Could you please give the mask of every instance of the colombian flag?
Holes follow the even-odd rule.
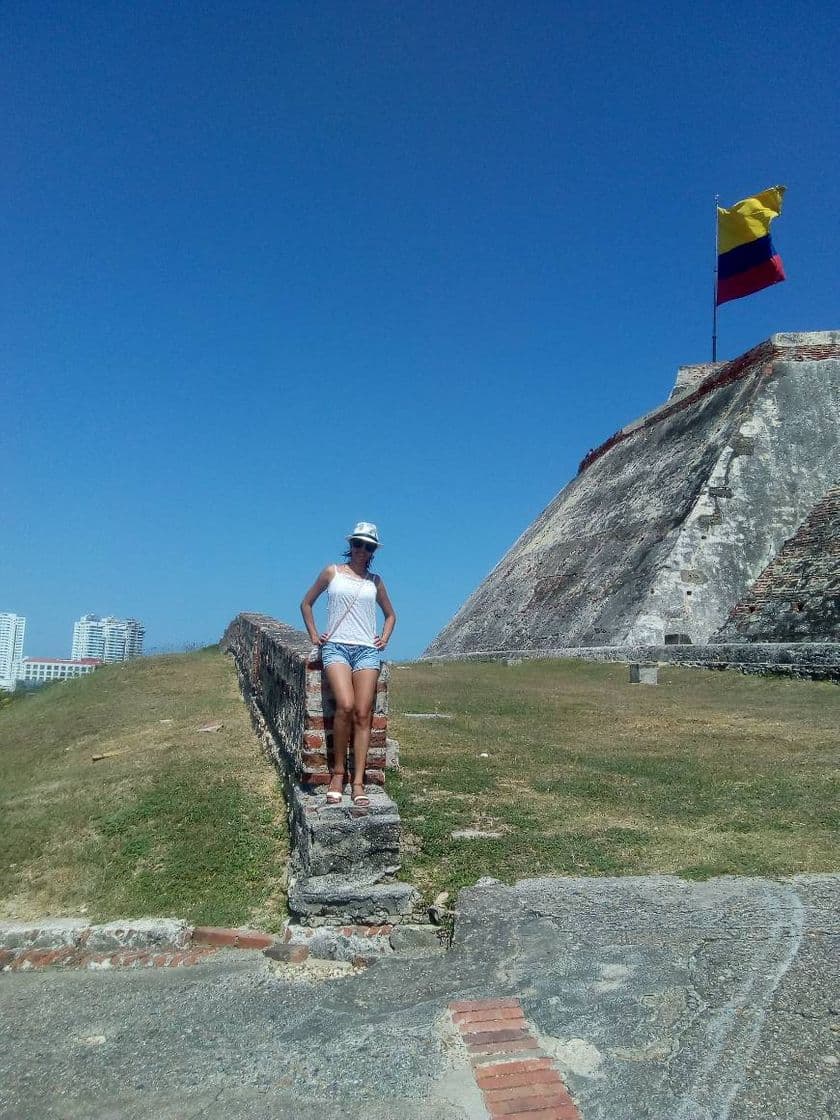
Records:
[[[751,294],[786,279],[780,256],[775,253],[769,234],[770,222],[781,213],[785,186],[776,186],[768,189],[755,196],[739,202],[729,209],[718,207],[718,277],[716,299],[717,305]]]

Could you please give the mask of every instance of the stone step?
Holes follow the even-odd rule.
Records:
[[[291,880],[288,898],[289,908],[302,924],[317,925],[340,919],[339,925],[349,920],[359,924],[385,924],[411,914],[420,901],[419,892],[409,884],[395,881],[383,881],[370,877],[349,877],[338,873],[307,877],[299,876]]]

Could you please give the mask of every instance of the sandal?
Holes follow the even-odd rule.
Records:
[[[337,806],[342,804],[343,798],[344,776],[332,775],[326,793],[326,801],[327,805]],[[340,780],[340,785],[338,789],[332,788],[334,783]]]
[[[359,793],[352,792],[351,796],[351,800],[354,806],[358,808],[370,808],[370,799],[368,795],[363,792]]]

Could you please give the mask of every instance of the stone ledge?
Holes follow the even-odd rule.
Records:
[[[401,882],[383,882],[376,878],[362,879],[350,879],[345,875],[328,874],[323,876],[297,877],[291,881],[289,889],[289,908],[303,925],[345,925],[348,916],[353,923],[368,925],[391,924],[413,914],[420,900],[419,892],[409,884]]]
[[[840,643],[757,643],[701,644],[700,645],[569,647],[528,650],[489,650],[464,654],[428,656],[420,659],[425,662],[477,661],[544,660],[583,660],[603,662],[669,664],[691,668],[733,669],[746,673],[784,675],[809,679],[840,681]]]

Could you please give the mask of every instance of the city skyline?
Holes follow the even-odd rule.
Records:
[[[132,617],[121,618],[111,615],[84,614],[73,623],[69,657],[47,655],[41,651],[37,654],[25,653],[25,637],[28,618],[15,612],[0,611],[0,687],[9,687],[19,680],[24,680],[24,663],[44,663],[66,664],[91,662],[104,663],[126,660],[144,655],[145,628],[141,620]]]

